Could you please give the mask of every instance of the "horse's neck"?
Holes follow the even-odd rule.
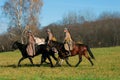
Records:
[[[56,46],[53,46],[59,49],[63,48],[63,44],[58,42],[55,42],[54,45]]]

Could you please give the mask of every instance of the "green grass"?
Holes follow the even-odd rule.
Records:
[[[40,67],[36,66],[32,66],[29,61],[30,60],[26,59],[22,62],[21,63],[22,66],[21,67],[17,67],[17,64],[19,60],[21,57],[21,55],[19,51],[9,52],[0,53],[0,80],[120,80],[120,47],[111,47],[107,48],[96,48],[92,49],[92,51],[96,59],[97,60],[93,60],[93,61],[95,65],[93,66],[91,66],[91,65],[86,58],[83,57],[83,61],[81,63],[78,67],[69,67],[64,61],[62,67],[59,67],[51,68],[50,65],[46,64],[44,64]],[[76,64],[78,60],[78,56],[70,58],[70,60],[71,64],[74,65]],[[39,64],[40,62],[41,57],[40,56],[36,56],[38,57],[33,58],[34,64]],[[56,63],[54,62],[56,61],[52,60],[54,64]]]

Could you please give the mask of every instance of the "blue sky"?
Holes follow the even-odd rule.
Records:
[[[69,12],[72,12],[70,11],[74,12],[85,11],[89,11],[90,13],[90,11],[96,15],[98,15],[103,12],[106,11],[114,12],[115,11],[120,11],[120,0],[42,0],[44,1],[44,5],[42,9],[41,22],[42,25],[44,26],[49,24],[53,22],[56,22],[62,19],[63,16]]]
[[[111,12],[120,12],[120,0],[43,0],[44,4],[42,8],[42,9],[40,17],[40,21],[42,26],[45,26],[51,23],[56,22],[62,19],[63,16],[72,11],[72,12],[87,11],[94,13],[95,15],[99,15],[101,13],[106,11]],[[6,17],[2,17],[1,14],[1,8],[0,11],[0,33],[2,33],[6,31],[7,27],[7,22],[4,18]],[[4,4],[5,0],[0,0],[0,6]]]

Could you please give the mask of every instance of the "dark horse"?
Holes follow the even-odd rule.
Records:
[[[54,52],[52,50],[48,50],[46,45],[42,44],[43,45],[37,45],[35,48],[36,53],[35,56],[29,56],[26,50],[27,45],[19,43],[17,40],[16,42],[13,42],[15,43],[11,46],[15,49],[19,49],[22,55],[22,58],[19,60],[18,65],[19,66],[20,66],[20,62],[25,59],[28,58],[30,61],[32,65],[33,63],[32,58],[39,55],[40,54],[42,54],[41,63],[40,65],[44,63],[43,62],[47,61],[46,60],[47,57],[50,62],[52,68],[53,66],[50,56],[51,55],[57,62],[57,58],[54,56]]]
[[[92,59],[96,59],[95,58],[90,49],[87,45],[83,44],[74,44],[73,48],[74,49],[70,51],[71,53],[71,57],[77,55],[79,56],[79,60],[77,64],[75,66],[77,67],[80,63],[82,60],[82,55],[86,57],[89,61],[91,64],[92,65],[94,65],[91,59],[92,57]],[[62,43],[54,41],[50,41],[48,45],[51,47],[56,47],[57,51],[58,49],[58,54],[60,59],[65,59],[66,63],[70,66],[72,65],[68,62],[68,56],[65,54],[69,52],[67,51],[66,51],[64,47],[64,43]],[[90,54],[91,58],[89,57]],[[88,53],[87,54],[87,52],[88,52]],[[89,52],[89,55],[88,54]]]

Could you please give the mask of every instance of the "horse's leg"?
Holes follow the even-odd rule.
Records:
[[[59,61],[55,56],[53,53],[52,56],[56,62],[56,66],[59,62]]]
[[[45,63],[45,56],[44,58],[42,54],[41,59],[40,67],[43,63],[44,61]]]
[[[51,64],[45,60],[47,59],[47,58],[45,56],[44,61],[46,64]]]
[[[93,67],[93,65],[94,65],[90,57],[88,59]]]
[[[32,58],[28,58],[30,61],[33,66],[33,62]]]
[[[62,66],[62,64],[64,60],[65,59],[60,59],[58,63],[59,66]]]
[[[52,55],[52,56],[54,59],[54,60],[58,61],[58,59],[54,56],[56,55]]]
[[[61,59],[61,61],[60,65],[62,66],[62,62],[63,64],[64,59]]]
[[[87,49],[88,52],[92,59],[96,59],[95,58],[89,47],[86,45]]]
[[[79,65],[82,60],[82,56],[79,52],[79,60],[77,64],[74,66],[77,67]]]
[[[52,61],[49,55],[47,55],[48,60],[50,61],[51,67],[53,67]]]
[[[71,67],[73,66],[68,62],[68,58],[69,57],[65,58],[66,63]]]
[[[60,62],[60,58],[59,56],[55,65],[55,66],[59,65],[57,66],[61,66]]]
[[[55,59],[53,60],[56,60],[56,66],[59,62],[59,61],[55,56],[51,56]]]
[[[94,65],[90,57],[89,57],[87,52],[84,52],[84,56],[88,59],[92,66]]]
[[[23,57],[19,60],[18,65],[19,66],[20,66],[20,62],[26,58]]]
[[[51,64],[45,60],[48,58],[46,56],[47,54],[45,52],[43,55],[42,53],[41,62],[41,63],[46,62],[44,63]]]

